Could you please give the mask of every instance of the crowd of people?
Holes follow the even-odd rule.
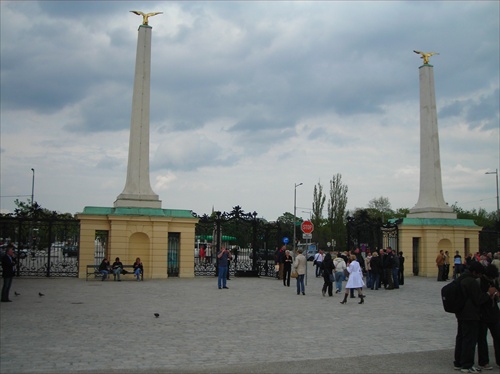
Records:
[[[315,268],[315,277],[324,279],[322,290],[323,296],[333,296],[333,291],[335,287],[335,293],[342,293],[343,281],[347,281],[345,288],[349,290],[353,298],[354,289],[358,289],[359,298],[364,302],[364,296],[362,288],[366,287],[375,290],[382,288],[389,290],[397,289],[404,284],[404,259],[402,251],[396,254],[389,245],[387,248],[373,251],[367,250],[363,255],[358,247],[349,253],[319,250],[314,256],[313,261]],[[277,270],[277,278],[283,281],[283,286],[290,286],[290,277],[294,269],[297,273],[297,294],[306,295],[303,287],[306,265],[306,259],[301,248],[297,250],[297,255],[294,259],[288,249],[284,246],[275,252],[275,259]],[[363,282],[366,276],[366,284]]]
[[[436,259],[438,270],[438,281],[449,281],[450,267],[453,267],[453,279],[460,283],[461,290],[465,298],[465,306],[456,314],[457,324],[457,332],[455,340],[454,368],[464,373],[476,373],[493,368],[490,364],[487,338],[489,330],[492,338],[496,365],[500,367],[500,310],[498,306],[500,291],[499,281],[500,253],[470,254],[463,260],[457,250],[452,260],[447,251],[441,250]],[[325,252],[321,250],[314,256],[315,276],[323,278],[322,295],[333,296],[333,288],[336,293],[342,293],[342,285],[345,280],[344,297],[340,304],[346,304],[349,296],[353,299],[355,289],[361,305],[366,300],[362,288],[394,290],[404,284],[404,257],[402,251],[396,254],[391,247],[373,251],[367,250],[363,256],[358,248],[350,252]],[[283,280],[284,286],[290,286],[289,273],[296,272],[297,295],[305,295],[304,280],[307,260],[301,249],[297,249],[297,255],[294,260],[287,248],[283,247],[276,251],[276,262],[283,265],[284,273],[278,272],[277,277]],[[474,365],[476,346],[478,353],[478,366]]]

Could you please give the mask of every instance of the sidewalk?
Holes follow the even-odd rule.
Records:
[[[443,311],[439,292],[443,284],[427,278],[409,277],[399,290],[365,290],[365,304],[357,305],[358,299],[348,299],[347,305],[340,305],[341,295],[321,297],[322,278],[315,278],[310,264],[305,296],[297,295],[293,278],[290,288],[283,286],[282,281],[264,278],[232,278],[228,283],[229,290],[218,290],[216,278],[208,277],[143,281],[125,280],[121,282],[75,279],[14,279],[11,294],[13,302],[0,304],[0,373],[203,373],[329,373],[344,369],[350,373],[453,373],[453,351],[456,328],[455,317]],[[14,297],[14,290],[22,295]]]

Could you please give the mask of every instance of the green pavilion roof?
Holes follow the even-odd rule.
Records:
[[[390,219],[389,222],[392,223],[396,223],[398,220],[398,225],[407,226],[449,226],[472,227],[478,227],[473,220],[467,219],[454,219],[432,218],[404,218],[400,220],[396,219]]]
[[[149,216],[164,217],[187,218],[194,218],[191,210],[168,209],[154,208],[115,207],[95,207],[89,206],[84,208],[83,212],[80,214],[87,215],[100,215],[133,216]]]

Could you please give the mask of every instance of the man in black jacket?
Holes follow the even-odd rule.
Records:
[[[13,249],[14,247],[11,242],[7,248],[6,254],[2,257],[1,261],[2,265],[2,269],[3,285],[1,295],[1,302],[12,302],[9,298],[9,294],[13,278],[15,274],[15,262],[14,253]]]
[[[388,246],[382,260],[384,271],[385,278],[386,282],[386,289],[391,290],[395,289],[394,288],[393,273],[394,259],[394,255],[390,246]]]
[[[455,313],[458,325],[455,345],[454,364],[456,370],[460,369],[464,373],[478,373],[482,371],[474,366],[475,350],[478,338],[480,318],[480,306],[489,301],[496,295],[496,288],[490,287],[487,292],[481,291],[480,286],[476,279],[486,272],[484,266],[478,262],[473,262],[470,267],[469,271],[466,271],[459,279],[462,291],[466,297],[466,302],[461,312]]]

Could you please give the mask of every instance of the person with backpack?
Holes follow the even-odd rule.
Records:
[[[481,305],[490,301],[497,295],[496,287],[490,287],[487,292],[481,291],[479,283],[475,280],[485,273],[485,267],[478,262],[473,262],[468,270],[457,279],[464,298],[463,306],[455,314],[457,321],[457,332],[455,344],[454,359],[454,368],[464,373],[481,373],[480,369],[474,366],[474,360],[479,331],[480,319],[480,309]]]

